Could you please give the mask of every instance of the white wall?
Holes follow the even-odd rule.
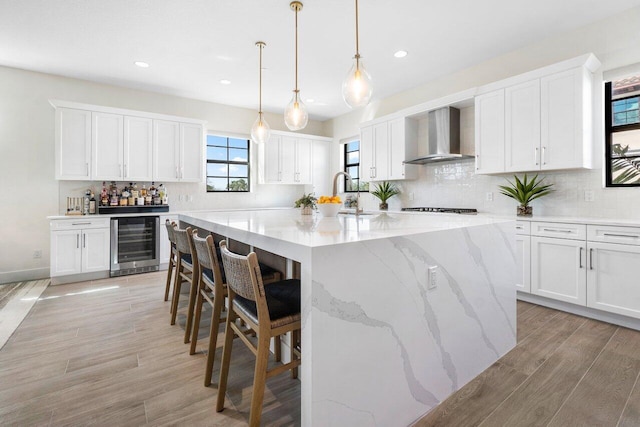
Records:
[[[208,130],[232,132],[236,134],[248,134],[256,115],[256,111],[83,81],[4,67],[0,67],[0,184],[3,195],[0,205],[0,238],[0,283],[49,276],[49,226],[45,216],[63,213],[67,196],[82,196],[89,185],[99,190],[101,183],[59,181],[54,180],[54,139],[55,121],[54,110],[47,100],[56,99],[187,117],[206,120]],[[258,185],[254,179],[253,187],[255,191],[249,194],[226,194],[206,193],[205,184],[166,184],[170,193],[171,210],[212,209],[234,207],[289,206],[305,191],[303,186]],[[267,113],[267,119],[273,129],[286,130],[282,116]],[[303,132],[310,134],[323,135],[323,124],[312,120]],[[180,194],[193,196],[193,202],[177,202]],[[42,259],[33,259],[34,250],[42,250]]]
[[[575,30],[558,37],[550,38],[420,86],[371,104],[367,107],[325,122],[326,132],[334,136],[334,168],[339,166],[339,142],[358,134],[358,124],[415,105],[585,54],[592,51],[603,64],[602,70],[609,70],[640,62],[640,7],[616,16]],[[474,174],[472,161],[419,166],[419,179],[400,183],[403,194],[390,200],[390,209],[409,206],[473,207],[485,212],[511,214],[516,211],[516,202],[497,193],[497,185],[504,184],[508,176],[483,176]],[[602,169],[577,171],[565,171],[541,174],[547,182],[555,184],[556,192],[533,203],[534,214],[547,215],[631,218],[637,218],[640,207],[640,188],[604,189],[602,185]],[[461,116],[463,145],[468,145],[473,135],[473,111],[468,111]],[[377,207],[377,200],[368,194],[362,198],[365,210]],[[594,141],[594,149],[602,157],[604,143],[601,134]],[[594,202],[584,202],[584,190],[594,191]],[[487,201],[487,193],[493,193],[493,201]],[[413,201],[409,200],[411,192],[415,196]]]

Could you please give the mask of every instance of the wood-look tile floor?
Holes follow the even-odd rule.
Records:
[[[170,326],[169,303],[163,301],[166,271],[141,275],[49,287],[0,352],[0,425],[33,426],[100,425],[109,426],[170,425],[203,426],[246,426],[248,421],[253,374],[254,356],[240,341],[234,344],[225,410],[219,414],[215,410],[219,369],[223,339],[219,338],[211,387],[203,386],[208,340],[208,322],[203,321],[197,354],[188,355],[189,346],[183,343],[184,316],[178,320],[181,325]],[[264,425],[300,425],[300,382],[284,374],[267,380],[262,420]],[[183,295],[181,301],[186,301],[189,295]],[[209,311],[202,316],[209,319]]]
[[[517,346],[510,352],[415,424],[420,427],[433,426],[640,426],[640,332],[527,303],[518,300],[517,333]]]

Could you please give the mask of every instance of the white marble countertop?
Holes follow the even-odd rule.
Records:
[[[224,234],[232,230],[241,233],[249,233],[306,247],[315,247],[422,233],[483,225],[501,222],[514,221],[513,217],[501,217],[481,214],[477,215],[444,214],[440,213],[380,212],[370,212],[360,216],[339,214],[337,218],[324,218],[318,212],[311,215],[302,215],[299,209],[291,209],[193,212],[182,212],[179,217],[183,221]]]

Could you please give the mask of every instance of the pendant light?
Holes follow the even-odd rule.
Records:
[[[355,0],[356,34],[356,52],[353,64],[342,84],[342,91],[343,97],[348,106],[355,108],[367,105],[371,99],[372,91],[371,77],[365,69],[361,60],[359,52],[358,4],[358,0]]]
[[[298,12],[302,9],[303,5],[300,1],[294,1],[290,3],[290,7],[295,13],[295,87],[293,97],[285,109],[284,117],[285,123],[290,130],[294,131],[304,129],[308,122],[308,113],[305,105],[300,98],[300,92],[298,88]]]
[[[258,117],[254,123],[251,130],[251,137],[254,142],[260,144],[267,142],[269,139],[271,131],[269,126],[263,116],[261,100],[262,98],[262,53],[263,49],[266,45],[263,41],[258,41],[255,45],[259,48],[260,52],[259,57],[259,112]]]

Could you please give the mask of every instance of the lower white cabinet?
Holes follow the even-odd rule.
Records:
[[[532,236],[531,241],[531,293],[537,295],[582,305],[586,305],[586,285],[585,252],[586,242],[577,240]]]
[[[168,264],[170,256],[170,244],[168,238],[168,234],[167,229],[165,223],[167,219],[171,222],[175,222],[178,223],[178,217],[175,215],[161,215],[159,219],[160,221],[160,239],[159,243],[160,247],[160,265]]]
[[[67,219],[51,221],[51,245],[50,276],[55,277],[83,273],[89,273],[109,270],[110,242],[109,218],[91,219],[80,218],[76,220]]]
[[[531,237],[527,235],[516,234],[516,252],[517,276],[516,289],[522,292],[531,293]]]

